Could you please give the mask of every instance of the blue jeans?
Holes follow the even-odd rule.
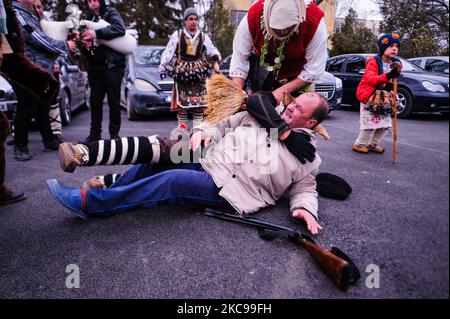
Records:
[[[208,173],[204,171],[200,164],[193,164],[170,165],[150,164],[143,164],[135,165],[124,173],[113,185],[106,189],[89,190],[86,195],[87,209],[89,214],[109,214],[141,207],[145,207],[149,208],[154,207],[161,203],[176,203],[185,204],[192,207],[208,207],[218,209],[230,209],[231,207],[225,199],[218,194],[220,190],[215,184],[212,178]]]

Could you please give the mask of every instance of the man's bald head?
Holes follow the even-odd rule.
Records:
[[[318,124],[322,122],[329,112],[329,105],[326,99],[322,96],[314,92],[309,92],[300,95],[291,103],[287,106],[285,111],[282,116],[288,125],[292,128],[305,128],[312,129]]]

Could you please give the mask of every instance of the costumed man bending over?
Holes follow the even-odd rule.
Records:
[[[309,231],[316,235],[321,228],[317,221],[318,215],[318,204],[315,177],[321,161],[318,155],[312,162],[301,163],[278,139],[268,135],[267,131],[247,112],[239,112],[214,125],[205,123],[199,126],[197,132],[193,134],[189,144],[191,150],[197,150],[203,141],[208,148],[198,163],[171,164],[172,157],[162,153],[167,149],[161,139],[156,139],[152,143],[154,149],[152,164],[143,164],[135,165],[119,177],[113,184],[97,189],[84,189],[68,188],[62,185],[56,180],[47,181],[53,195],[58,201],[80,217],[109,214],[140,207],[153,207],[161,203],[176,202],[198,207],[209,207],[219,209],[233,208],[238,214],[245,215],[255,212],[264,207],[272,205],[288,190],[290,199],[290,211],[293,217],[305,220]],[[282,115],[283,120],[293,129],[314,138],[313,128],[325,118],[328,113],[328,103],[323,97],[315,93],[304,93],[288,105]],[[271,94],[258,93],[248,98],[247,105],[259,104],[258,108],[274,108],[276,101]],[[75,154],[78,148],[73,148],[74,152],[67,155],[67,164],[79,166],[79,159],[90,161],[91,153]],[[119,152],[114,158],[120,158],[126,153]],[[170,159],[167,163],[162,162],[166,158]]]
[[[298,91],[317,81],[323,74],[325,70],[327,57],[327,31],[322,10],[310,0],[258,0],[251,8],[238,27],[233,43],[233,53],[230,66],[230,75],[235,83],[244,88],[245,81],[250,93],[262,90],[272,91],[278,103],[282,101],[285,91],[295,96],[298,95]],[[315,150],[308,140],[307,136],[296,134],[291,134],[287,131],[279,137],[293,153],[310,161]],[[274,110],[264,109],[264,118],[272,120],[273,124],[285,125]],[[252,110],[250,105],[248,111],[252,114],[261,114],[261,110]]]
[[[219,72],[219,62],[221,57],[219,52],[212,42],[208,35],[202,32],[198,28],[198,12],[192,7],[186,9],[184,13],[184,28],[173,33],[162,55],[159,70],[162,80],[168,75],[174,78],[174,92],[171,103],[171,110],[177,111],[178,126],[178,130],[183,133],[187,132],[188,109],[189,107],[193,117],[193,127],[198,126],[203,119],[204,108],[206,107],[204,81],[211,73],[212,67],[215,72]],[[210,57],[213,63],[211,64],[206,56]]]

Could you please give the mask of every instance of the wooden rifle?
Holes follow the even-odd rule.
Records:
[[[322,270],[332,281],[338,287],[345,292],[351,284],[355,284],[360,277],[360,272],[354,263],[343,251],[336,247],[332,246],[331,250],[327,250],[319,245],[310,237],[297,230],[271,223],[257,218],[249,217],[241,217],[235,214],[230,214],[207,208],[204,214],[208,216],[232,222],[254,226],[258,228],[260,236],[264,239],[271,240],[280,237],[288,238],[292,242],[306,249]]]

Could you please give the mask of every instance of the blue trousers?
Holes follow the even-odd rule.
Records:
[[[192,207],[206,207],[218,209],[230,209],[231,207],[225,199],[218,194],[220,190],[215,184],[212,178],[208,173],[204,171],[200,164],[197,163],[193,164],[170,165],[150,164],[143,164],[135,165],[124,173],[117,181],[108,188],[99,190],[89,190],[86,195],[87,208],[88,214],[109,214],[141,207],[145,207],[149,208],[154,207],[161,203],[174,203],[185,204]]]

